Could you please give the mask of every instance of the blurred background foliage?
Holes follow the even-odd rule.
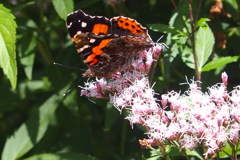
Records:
[[[160,42],[166,42],[169,48],[163,52],[155,72],[153,82],[156,82],[154,88],[157,93],[165,93],[172,90],[183,91],[188,86],[179,86],[181,82],[186,82],[185,76],[191,79],[196,73],[183,62],[180,49],[173,45],[180,41],[167,38],[172,30],[169,26],[175,12],[173,5],[170,0],[76,0],[38,0],[34,1],[22,0],[2,0],[1,3],[14,15],[17,26],[16,31],[16,57],[18,74],[16,89],[12,89],[9,81],[2,71],[0,75],[0,147],[3,160],[24,159],[32,160],[39,159],[49,159],[53,160],[64,159],[117,159],[127,160],[140,159],[151,156],[149,150],[141,149],[137,141],[146,137],[142,128],[137,126],[132,127],[124,117],[127,113],[120,114],[107,100],[82,97],[80,95],[80,88],[76,87],[65,97],[61,96],[79,80],[83,71],[52,65],[55,62],[81,69],[87,69],[78,55],[65,27],[65,19],[68,13],[80,9],[91,15],[101,15],[109,18],[120,15],[134,18],[144,26],[150,27],[149,33],[154,42],[164,35]],[[239,23],[240,17],[239,0],[223,0],[224,14],[217,16],[209,25],[215,34],[216,42],[209,62],[215,57],[232,56],[239,56],[240,50]],[[220,73],[226,71],[229,76],[229,90],[239,84],[240,76],[239,61],[220,66],[213,70],[203,73],[201,78],[203,89],[220,81]],[[211,7],[215,4],[211,1],[203,1],[201,7],[199,18],[210,18]],[[180,11],[187,21],[189,17],[186,0],[175,1]],[[174,26],[179,29],[184,30],[183,24],[176,20]],[[87,78],[80,80],[79,85],[83,85]],[[164,55],[172,56],[171,60],[165,59]],[[197,1],[193,1],[193,8],[198,5]],[[171,156],[180,156],[175,151]],[[177,34],[173,32],[170,37]]]

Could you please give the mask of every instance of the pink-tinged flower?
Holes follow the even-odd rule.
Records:
[[[151,144],[162,146],[174,144],[172,142],[178,146],[180,151],[184,148],[185,149],[193,150],[198,146],[202,146],[206,152],[204,153],[205,157],[211,156],[212,157],[218,152],[223,150],[223,146],[227,143],[238,146],[239,144],[240,124],[240,86],[235,87],[233,91],[228,93],[226,89],[226,84],[221,83],[208,88],[208,92],[204,93],[197,87],[196,82],[186,83],[189,87],[189,89],[181,94],[181,92],[172,91],[166,94],[161,95],[161,100],[156,99],[155,93],[146,75],[147,69],[143,67],[138,67],[139,65],[145,65],[147,60],[150,59],[148,53],[152,56],[152,52],[143,52],[142,55],[142,64],[141,60],[137,60],[133,65],[134,66],[122,71],[120,76],[115,77],[109,80],[102,79],[85,83],[81,94],[94,97],[109,97],[111,102],[120,112],[123,110],[127,110],[129,114],[126,118],[130,121],[131,125],[136,124],[140,124],[148,130],[146,134],[150,139],[140,141],[141,145],[151,149]]]
[[[160,55],[162,50],[163,50],[164,46],[166,47],[165,44],[157,43],[156,44],[154,48],[153,57],[153,59],[158,60],[158,59]]]
[[[164,109],[168,102],[167,100],[168,96],[164,95],[161,95],[161,99],[162,97],[161,102],[163,110]]]
[[[236,107],[240,106],[240,86],[236,86],[232,92],[231,93],[230,99],[231,99],[233,105],[237,106]]]
[[[220,84],[221,85],[215,85],[209,88],[209,91],[210,97],[212,100],[213,101],[218,105],[220,105],[224,103],[225,103],[225,98],[229,97],[228,96],[228,92],[227,94],[226,87],[224,85]]]
[[[229,135],[230,135],[229,138],[230,143],[231,143],[237,146],[239,142],[240,132],[240,125],[238,123],[234,123],[229,127],[231,127]]]
[[[196,138],[192,137],[188,135],[184,135],[179,141],[181,145],[181,148],[187,148],[191,151],[192,151],[196,148],[199,143],[198,141],[200,141]]]
[[[228,74],[227,76],[226,72],[223,72],[221,76],[222,80],[222,82],[226,87],[228,84]]]

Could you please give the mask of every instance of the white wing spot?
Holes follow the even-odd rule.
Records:
[[[94,38],[90,39],[90,43],[94,43],[96,40],[97,39],[92,39]]]
[[[84,49],[84,47],[77,49],[78,54],[79,53],[83,51]]]
[[[71,21],[69,25],[67,25],[67,28],[70,28],[72,24],[72,23]]]
[[[89,45],[84,45],[85,46],[81,47],[85,49],[89,47]]]
[[[82,22],[81,24],[82,28],[84,28],[88,25],[87,24],[86,22]]]

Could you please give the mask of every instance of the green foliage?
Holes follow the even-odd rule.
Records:
[[[73,153],[60,153],[56,154],[41,154],[30,157],[24,160],[77,160],[81,159],[86,160],[98,160],[98,159],[85,154]]]
[[[198,61],[198,69],[201,73],[202,68],[209,58],[212,52],[214,43],[214,37],[212,32],[210,28],[209,27],[203,28],[204,27],[199,27],[199,29],[197,33],[196,34],[196,50]]]
[[[61,19],[65,20],[68,13],[69,13],[73,12],[74,7],[74,3],[73,0],[52,0],[52,2],[56,11]]]
[[[22,43],[21,42],[18,46],[18,49],[20,61],[21,64],[24,68],[25,73],[28,79],[32,79],[32,72],[34,63],[35,53],[35,49],[37,46],[36,40],[37,36],[29,32],[27,33],[26,33],[21,37]]]
[[[54,94],[39,107],[38,111],[33,114],[27,122],[22,124],[18,130],[7,140],[2,154],[2,160],[12,160],[17,159],[21,157],[25,154],[35,145],[41,140],[49,126],[49,124],[55,117],[54,113],[62,99],[62,97],[63,96]]]
[[[203,67],[202,72],[207,71],[208,71],[218,68],[216,67],[225,66],[227,64],[235,62],[239,59],[239,56],[234,56],[230,57],[232,56],[226,56],[228,57],[223,57],[217,58],[208,63]]]
[[[16,28],[17,26],[15,21],[14,20],[15,17],[9,12],[9,10],[2,5],[0,3],[0,16],[1,14],[0,21],[0,65],[6,75],[10,81],[13,89],[17,88],[16,87],[17,81],[17,70],[15,46],[16,38]]]
[[[3,0],[0,5],[0,65],[3,71],[0,75],[0,145],[2,149],[1,160],[11,160],[20,159],[33,160],[37,159],[46,160],[66,159],[70,160],[81,159],[89,160],[122,159],[126,160],[135,159],[163,159],[158,152],[140,148],[138,140],[148,137],[144,133],[145,129],[132,126],[124,118],[127,113],[120,114],[107,100],[91,99],[79,96],[80,89],[76,87],[65,97],[61,96],[81,78],[82,71],[78,71],[53,65],[53,61],[66,65],[82,69],[86,68],[76,51],[67,32],[65,21],[67,14],[77,9],[81,9],[92,15],[102,15],[109,18],[119,15],[127,16],[135,19],[143,25],[149,27],[149,34],[155,42],[163,35],[165,36],[158,43],[166,43],[169,48],[162,53],[153,81],[157,83],[153,86],[156,92],[163,93],[173,90],[184,90],[183,86],[179,86],[179,83],[185,82],[185,76],[191,77],[196,76],[196,67],[203,84],[207,86],[214,83],[219,82],[220,73],[226,71],[230,78],[229,87],[233,87],[239,83],[239,57],[240,49],[239,2],[232,0],[223,1],[224,10],[232,17],[220,16],[213,21],[208,17],[212,4],[208,1],[203,1],[198,11],[199,1],[192,1],[191,7],[193,11],[193,25],[190,17],[189,6],[186,1],[180,1],[176,4],[177,12],[170,1],[145,0],[133,1],[129,0],[119,3],[110,3],[106,0],[84,0],[76,1],[72,0],[34,1],[11,1]],[[169,147],[167,152],[171,159],[182,159],[184,155],[173,147]],[[185,151],[192,159],[202,159],[203,151]],[[222,33],[225,41],[223,46],[221,39],[217,36],[217,32]],[[83,78],[78,85],[82,86],[87,79]],[[227,154],[221,153],[219,158],[226,158]],[[194,60],[194,51],[198,61]]]

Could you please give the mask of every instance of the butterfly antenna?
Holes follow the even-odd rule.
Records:
[[[157,43],[163,38],[163,34],[156,42]]]
[[[77,68],[75,67],[70,66],[58,63],[54,62],[52,63],[55,65],[56,65],[69,68],[82,71],[86,71],[87,70]]]
[[[73,88],[75,88],[83,77],[82,77],[77,81],[78,82],[74,84],[67,92],[62,95],[65,96],[71,92]]]

